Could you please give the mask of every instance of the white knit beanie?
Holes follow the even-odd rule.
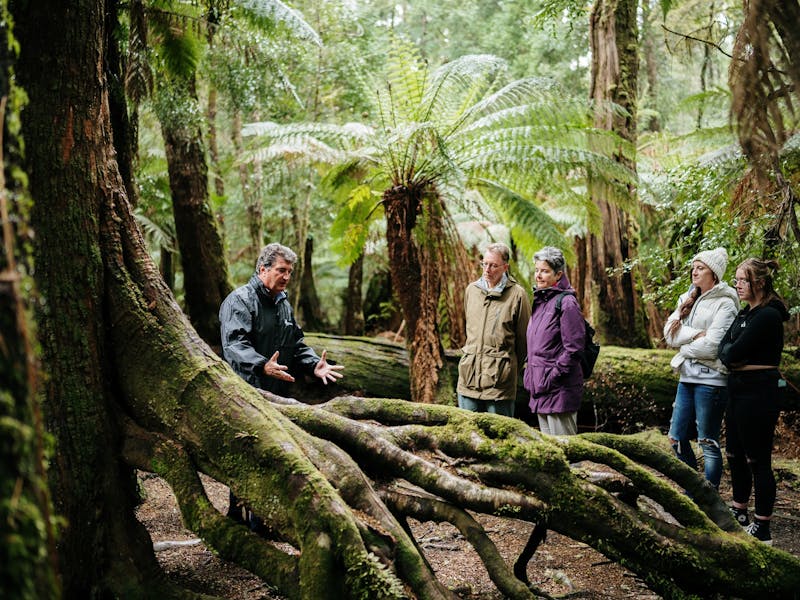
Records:
[[[714,249],[702,251],[695,255],[691,262],[699,261],[705,264],[714,272],[719,282],[723,281],[724,275],[727,267],[728,259],[728,254],[725,248],[719,247]]]

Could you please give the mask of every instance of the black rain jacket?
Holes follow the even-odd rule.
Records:
[[[266,363],[276,350],[280,352],[278,363],[287,366],[291,374],[297,378],[299,371],[311,374],[320,359],[313,349],[305,344],[302,330],[295,320],[291,306],[284,293],[274,300],[255,273],[247,284],[233,291],[223,302],[220,308],[221,333],[223,356],[237,374],[253,386],[281,395],[288,394],[290,383],[266,376],[263,370]]]

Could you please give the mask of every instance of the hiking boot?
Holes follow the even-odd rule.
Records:
[[[745,531],[750,535],[767,545],[772,545],[772,540],[770,532],[770,523],[768,520],[754,519],[752,523],[745,528]]]
[[[748,512],[747,508],[740,508],[733,506],[729,506],[730,510],[734,518],[742,527],[746,527],[749,523]]]

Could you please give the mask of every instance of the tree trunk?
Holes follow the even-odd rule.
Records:
[[[362,290],[364,263],[364,256],[362,253],[350,266],[348,270],[348,284],[343,294],[343,305],[342,332],[346,335],[352,335],[357,336],[364,335],[365,331],[365,326],[362,294]]]
[[[164,588],[147,534],[133,517],[135,492],[131,465],[160,474],[174,490],[185,524],[225,559],[244,566],[289,598],[455,599],[455,594],[436,578],[405,522],[410,517],[449,519],[476,546],[504,598],[533,599],[539,591],[520,584],[493,548],[492,540],[467,511],[543,523],[626,564],[655,591],[666,596],[711,596],[721,589],[741,598],[790,598],[800,586],[800,560],[747,537],[703,478],[661,449],[637,440],[605,435],[549,438],[514,419],[401,400],[342,398],[314,407],[262,393],[246,384],[197,336],[150,260],[136,226],[114,158],[104,66],[104,3],[99,0],[42,0],[15,13],[23,49],[19,74],[31,99],[23,122],[37,231],[36,276],[44,299],[38,319],[47,383],[44,391],[46,422],[54,440],[53,490],[60,512],[70,520],[59,545],[65,597],[178,598],[177,591]],[[198,470],[233,488],[289,547],[274,545],[217,512],[204,494]],[[603,480],[586,480],[582,461],[605,465],[631,482],[625,499],[603,488]],[[654,499],[670,516],[665,519],[625,500],[636,494]],[[687,489],[695,502],[689,502],[680,490]]]
[[[579,264],[586,265],[581,278],[574,282],[584,309],[606,343],[637,347],[650,347],[651,343],[648,333],[646,311],[642,301],[637,267],[627,267],[636,260],[638,239],[637,224],[632,216],[606,199],[603,195],[595,191],[593,195],[602,216],[603,224],[603,236],[591,234],[579,242],[576,251],[579,257]],[[592,84],[591,97],[595,106],[595,126],[614,131],[635,146],[636,138],[636,93],[638,66],[637,41],[636,0],[597,0],[592,10],[590,27],[592,50]],[[634,160],[620,153],[616,159],[635,170]],[[611,108],[614,103],[626,110],[625,115]],[[631,188],[628,193],[635,198],[635,190]]]
[[[23,297],[23,289],[32,287],[29,273],[33,272],[29,246],[30,231],[26,206],[30,198],[21,181],[13,179],[7,187],[4,168],[21,172],[20,138],[10,128],[6,130],[7,110],[16,120],[18,108],[9,109],[8,98],[19,91],[13,83],[10,70],[14,60],[10,54],[11,44],[7,42],[0,50],[0,131],[4,132],[0,154],[0,230],[0,421],[3,433],[0,449],[0,540],[0,597],[11,599],[49,599],[59,597],[56,577],[54,524],[51,500],[46,478],[44,428],[37,398],[38,377],[30,310]],[[7,20],[0,27],[3,40],[14,41]]]
[[[313,252],[313,238],[308,236],[305,240],[305,249],[301,275],[299,299],[299,306],[302,316],[302,325],[304,329],[315,331],[324,331],[328,328],[321,308],[320,301],[316,288],[312,264]]]
[[[67,5],[54,1],[27,3],[14,13],[21,47],[18,76],[30,99],[22,116],[31,193],[34,199],[32,222],[37,234],[35,240],[36,282],[43,299],[37,318],[45,377],[43,412],[47,429],[54,438],[56,449],[49,473],[56,511],[68,521],[58,540],[59,569],[65,598],[121,596],[157,575],[158,567],[149,546],[149,536],[132,514],[137,501],[134,471],[119,462],[119,434],[115,421],[119,408],[108,325],[109,307],[105,301],[107,278],[119,275],[108,271],[98,240],[112,232],[104,228],[118,202],[127,207],[126,189],[118,172],[111,130],[108,89],[104,71],[106,16],[98,0],[80,0]],[[138,232],[133,227],[125,234],[141,242]]]
[[[657,132],[661,131],[660,113],[658,111],[659,97],[658,59],[656,55],[655,42],[657,35],[653,30],[655,21],[660,15],[658,3],[653,0],[643,0],[641,4],[642,10],[642,33],[641,37],[644,62],[646,69],[647,93],[647,106],[651,111],[645,129],[651,132]]]
[[[225,187],[224,180],[221,173],[222,169],[222,165],[220,164],[218,139],[216,119],[217,113],[217,99],[218,93],[216,88],[212,84],[208,92],[207,109],[206,113],[208,124],[209,154],[213,174],[214,192],[218,198],[222,198],[225,194]]]
[[[227,277],[227,265],[221,237],[209,204],[207,169],[204,145],[199,125],[178,123],[173,119],[161,117],[161,126],[165,145],[177,238],[184,278],[185,301],[192,324],[202,338],[214,347],[220,346],[219,306],[232,289]],[[182,91],[196,104],[195,83],[193,77]]]
[[[260,251],[265,244],[264,239],[263,220],[264,220],[262,199],[260,187],[262,165],[257,158],[251,162],[239,161],[238,171],[243,202],[246,209],[250,251],[248,255],[252,256],[252,263],[255,264]],[[242,118],[241,111],[237,109],[234,113],[232,123],[232,140],[237,156],[242,157],[244,148],[242,136]]]
[[[419,402],[430,403],[438,401],[441,388],[440,373],[444,365],[444,352],[439,335],[438,305],[441,289],[441,283],[437,270],[436,260],[425,246],[425,242],[432,246],[429,231],[417,231],[418,220],[430,223],[436,219],[436,214],[422,214],[425,209],[429,211],[434,199],[424,197],[426,190],[397,186],[384,192],[384,207],[387,224],[387,240],[391,278],[394,289],[404,291],[398,294],[406,325],[410,362],[411,398]]]

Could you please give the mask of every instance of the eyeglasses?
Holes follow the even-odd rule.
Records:
[[[482,262],[479,263],[482,268],[486,270],[495,270],[501,268],[507,264],[508,263],[498,264]]]
[[[742,286],[749,285],[750,285],[750,282],[746,279],[739,279],[735,278],[731,280],[731,284],[735,287],[739,286],[741,284]]]

